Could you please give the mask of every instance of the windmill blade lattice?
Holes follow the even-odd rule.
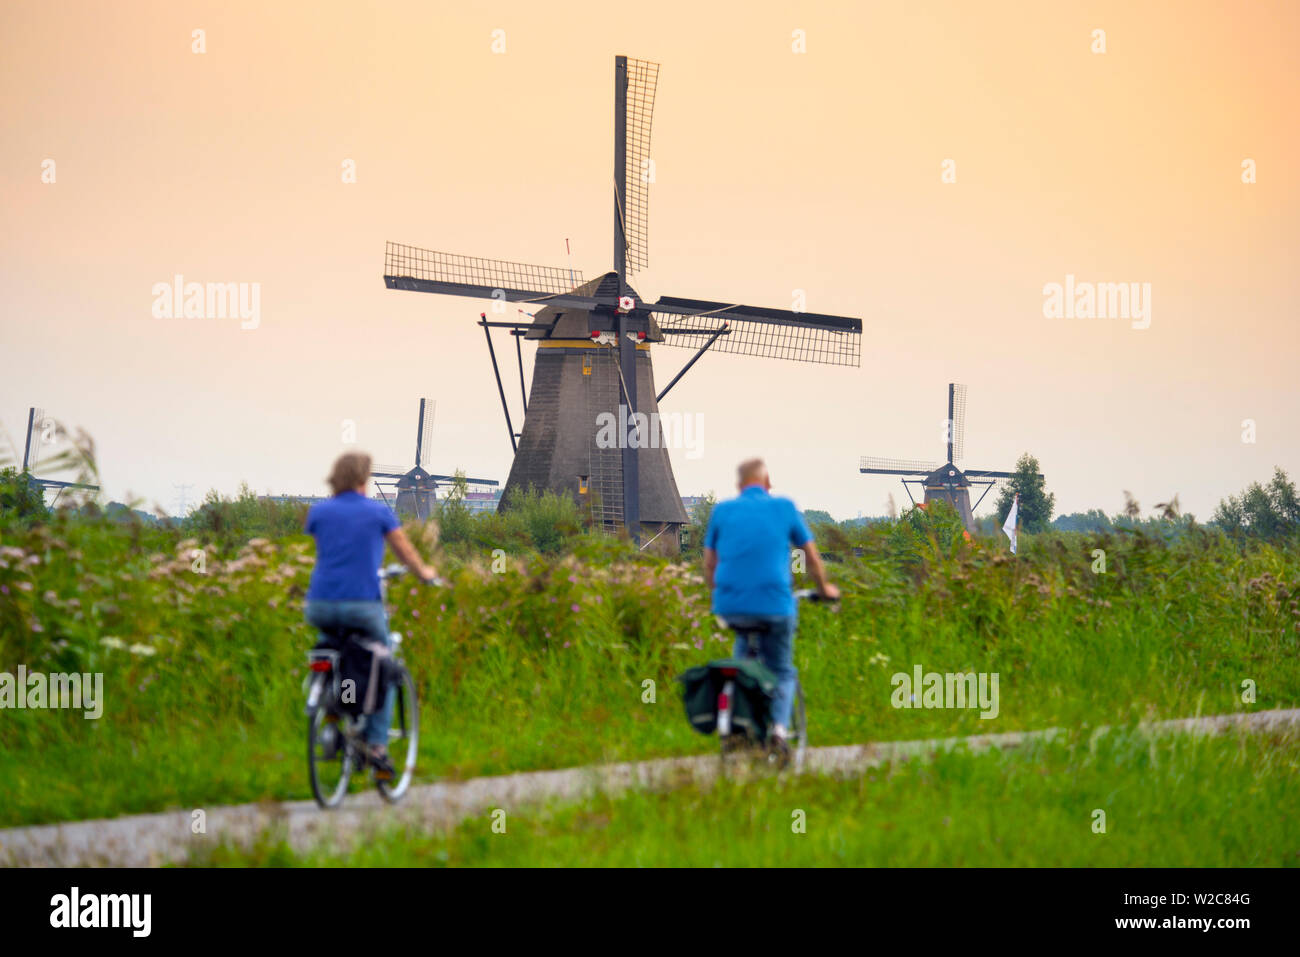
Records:
[[[33,474],[37,469],[43,448],[43,426],[45,414],[43,408],[34,408],[29,411],[29,420],[24,452],[23,470]]]
[[[582,271],[564,267],[542,266],[435,251],[388,241],[385,253],[385,279],[390,288],[407,289],[492,298],[494,292],[503,293],[507,301],[541,301],[570,291],[583,283]]]
[[[940,467],[942,463],[936,463],[917,460],[908,460],[863,456],[860,461],[860,470],[872,473],[926,476]]]
[[[665,345],[698,349],[726,325],[730,333],[718,339],[711,347],[712,351],[814,363],[858,367],[860,363],[861,320],[851,318],[665,297],[649,307],[665,336]]]
[[[965,385],[953,383],[950,387],[951,391],[950,401],[951,409],[951,430],[953,453],[950,461],[955,464],[961,461],[964,456],[964,441],[967,389]]]
[[[430,455],[432,437],[434,414],[436,407],[436,400],[429,398],[425,398],[424,403],[423,427],[418,446],[419,451],[417,455],[416,466],[422,466],[422,459],[427,459]]]
[[[627,58],[625,164],[625,207],[623,211],[627,269],[632,272],[648,267],[648,211],[649,159],[653,110],[659,66],[655,63]]]

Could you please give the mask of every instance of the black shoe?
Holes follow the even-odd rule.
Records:
[[[374,772],[375,780],[387,781],[392,780],[396,774],[396,770],[387,752],[377,752],[372,749],[367,756],[367,760]]]

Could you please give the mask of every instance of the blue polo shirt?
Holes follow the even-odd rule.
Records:
[[[800,512],[791,500],[771,495],[759,485],[745,487],[738,497],[718,504],[713,509],[704,545],[718,554],[712,611],[721,616],[748,614],[756,615],[793,616],[796,612],[790,563],[790,548],[806,546],[812,536]]]
[[[307,516],[306,531],[316,539],[317,557],[307,596],[308,600],[380,600],[378,572],[383,559],[386,535],[400,526],[398,519],[386,505],[368,499],[352,489],[312,506]]]

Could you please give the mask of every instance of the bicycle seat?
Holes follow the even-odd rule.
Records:
[[[339,628],[318,629],[320,635],[315,649],[340,651],[350,640],[362,641],[367,640],[374,640],[375,636],[366,631],[351,627]]]
[[[735,616],[730,618],[724,618],[727,627],[739,634],[758,636],[770,633],[774,624],[768,620],[743,616]]]

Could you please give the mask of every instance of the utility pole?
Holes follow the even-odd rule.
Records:
[[[186,517],[188,510],[188,500],[187,493],[194,486],[186,484],[174,484],[174,488],[179,491],[176,498],[177,506],[177,513],[178,517],[182,518]]]

